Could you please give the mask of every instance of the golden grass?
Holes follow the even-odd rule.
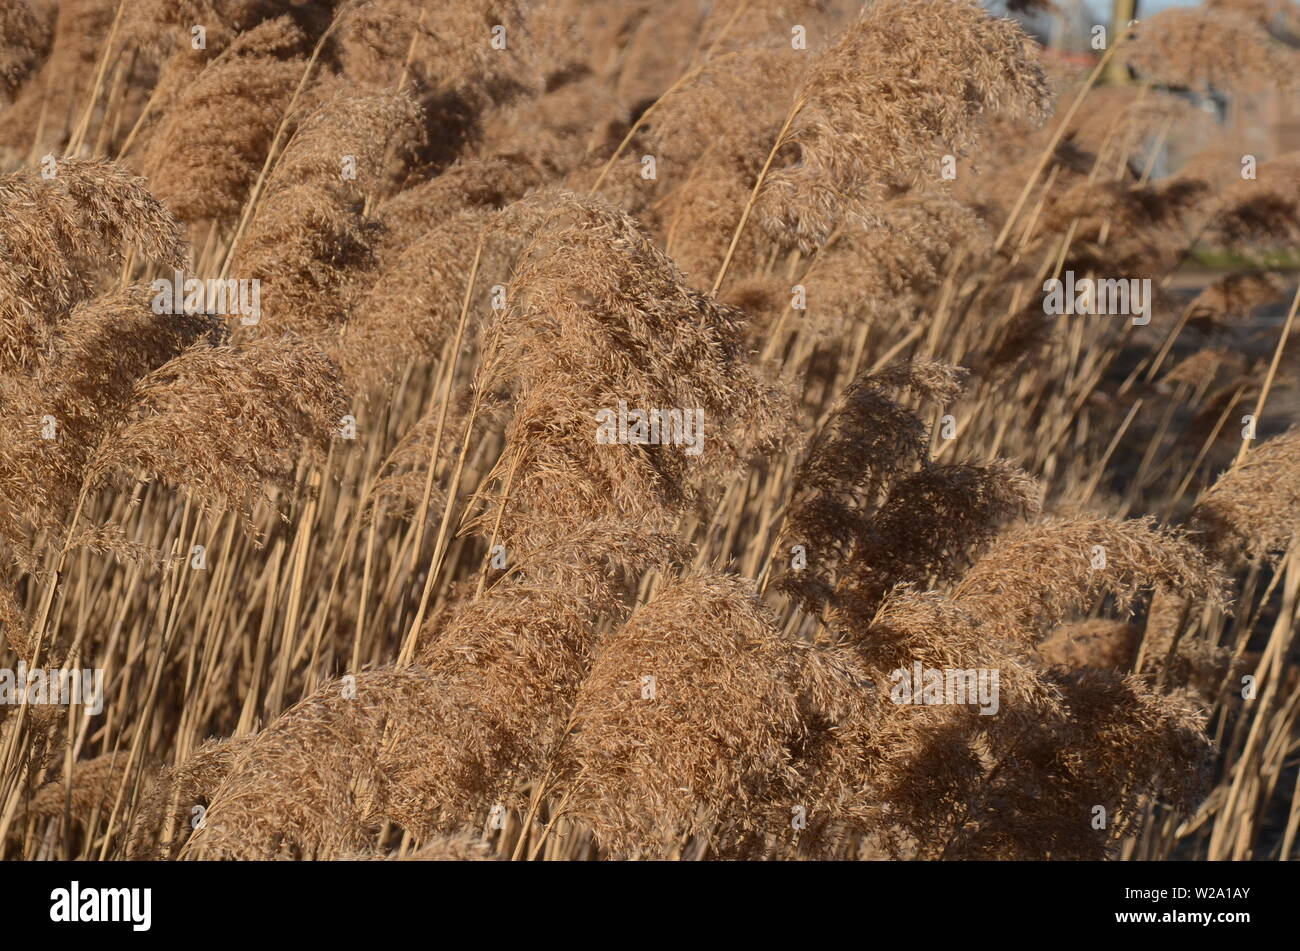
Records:
[[[0,705],[0,856],[11,859],[1294,858],[1300,816],[1297,778],[1300,458],[1294,421],[1293,275],[1261,269],[1226,276],[1183,298],[1171,286],[1184,263],[1207,246],[1251,256],[1296,246],[1296,155],[1267,156],[1246,180],[1225,130],[1193,124],[1171,85],[1242,94],[1298,55],[1266,31],[1295,14],[1292,3],[1219,2],[1146,20],[1086,76],[1050,68],[1021,28],[970,0],[729,0],[725,3],[515,0],[188,3],[14,0],[0,19],[0,624],[4,670],[66,667],[104,671],[103,712],[30,703]],[[1153,319],[1043,315],[1043,282],[1065,276],[1151,280]],[[261,313],[157,313],[150,284],[184,276],[261,282]],[[912,669],[997,672],[998,707],[899,700],[893,683]],[[599,412],[700,413],[699,441],[597,439]],[[1206,149],[1173,174],[1157,178],[1149,147],[1196,128]],[[1139,86],[1097,85],[1112,60],[1132,66]],[[1258,309],[1289,301],[1287,322],[1260,335]],[[1197,52],[1208,35],[1231,59]]]

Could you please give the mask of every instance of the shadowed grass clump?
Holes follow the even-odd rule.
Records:
[[[928,454],[928,428],[888,392],[895,388],[946,404],[959,393],[962,370],[932,362],[898,365],[862,377],[846,387],[830,417],[813,439],[795,475],[794,489],[778,549],[784,554],[796,545],[804,545],[807,567],[796,567],[792,561],[776,584],[809,609],[823,604],[830,596],[842,566],[859,539],[866,535],[871,517],[894,481],[922,462]]]

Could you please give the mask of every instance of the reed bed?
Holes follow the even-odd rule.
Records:
[[[1222,2],[1159,14],[1113,36],[1094,70],[1060,66],[1010,16],[1051,5],[940,0],[320,0],[5,0],[0,28],[0,672],[101,671],[100,697],[0,704],[0,855],[9,859],[589,860],[606,859],[1292,859],[1300,830],[1300,446],[1294,330],[1300,185],[1297,154],[1259,155],[1204,117],[1206,96],[1246,97],[1296,76],[1295,4]],[[1146,282],[1131,314],[1045,314],[1045,291],[1064,278]],[[1189,266],[1202,251],[1232,252],[1238,270],[1199,279]],[[941,691],[953,671],[994,691],[954,702]],[[1184,160],[1167,169],[1156,161],[1175,135]]]

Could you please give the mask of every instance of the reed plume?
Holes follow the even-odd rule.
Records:
[[[1212,551],[1228,562],[1237,557],[1256,559],[1276,557],[1288,549],[1300,528],[1297,516],[1300,511],[1300,483],[1295,475],[1300,461],[1300,430],[1293,429],[1252,446],[1240,464],[1228,470],[1198,499],[1192,513],[1192,523],[1204,536]]]
[[[485,115],[492,109],[537,92],[541,82],[536,61],[536,43],[529,38],[529,19],[548,4],[526,4],[513,0],[450,0],[432,7],[412,0],[367,0],[341,13],[337,41],[342,79],[369,91],[408,90],[420,107],[426,133],[421,160],[434,169],[444,169],[482,137]]]
[[[218,322],[204,314],[155,315],[149,289],[141,285],[76,306],[57,328],[32,377],[0,410],[6,450],[0,460],[0,483],[7,489],[0,510],[0,531],[12,540],[26,537],[22,525],[49,528],[65,523],[79,500],[91,458],[125,420],[133,405],[135,384],[201,339],[218,334]]]
[[[591,618],[581,607],[545,588],[505,586],[457,612],[421,652],[423,666],[365,672],[346,682],[334,682],[281,716],[250,744],[213,795],[207,823],[186,848],[207,856],[261,858],[291,855],[326,857],[361,849],[380,821],[394,821],[420,839],[466,822],[498,803],[514,805],[514,779],[540,766],[558,731],[590,647]],[[331,736],[329,757],[315,753],[321,736]]]
[[[294,706],[241,748],[215,788],[201,828],[192,833],[181,852],[182,857],[243,859],[332,858],[365,850],[368,836],[384,818],[396,818],[404,792],[402,782],[390,783],[382,767],[400,754],[412,731],[419,731],[450,699],[428,672],[410,669],[371,671],[355,676],[355,683],[332,682]]]
[[[798,690],[799,644],[781,636],[744,581],[720,575],[672,578],[618,630],[601,643],[590,672],[575,700],[571,741],[567,749],[573,775],[569,810],[594,830],[599,842],[616,854],[659,858],[692,835],[706,839],[701,853],[726,857],[754,846],[754,838],[782,831],[771,823],[768,803],[793,782],[789,745],[801,732]]]
[[[956,254],[963,253],[966,261],[978,261],[992,246],[992,235],[973,209],[943,194],[915,194],[888,201],[880,206],[878,226],[844,229],[834,243],[824,249],[803,278],[810,297],[808,310],[816,312],[816,327],[836,330],[866,322],[885,330],[896,319],[910,319],[942,283]]]
[[[960,388],[961,371],[938,363],[919,363],[898,365],[857,379],[845,389],[834,412],[813,440],[796,473],[794,487],[778,549],[784,554],[797,544],[805,547],[806,567],[792,566],[783,572],[776,585],[809,609],[824,604],[833,592],[836,578],[858,539],[865,537],[871,516],[894,481],[920,463],[927,455],[928,431],[924,423],[888,393],[895,388],[944,403],[955,397]]]
[[[48,151],[59,152],[65,147],[85,105],[82,96],[90,85],[98,63],[101,41],[109,33],[117,5],[116,0],[71,0],[59,3],[49,43],[48,55],[13,95],[13,101],[0,116],[0,149],[12,150],[19,160]],[[40,33],[31,38],[40,43]]]
[[[120,786],[126,780],[127,754],[123,751],[114,751],[77,764],[70,790],[66,781],[60,780],[47,784],[36,792],[28,808],[28,816],[48,817],[61,815],[69,803],[72,816],[87,819],[96,812],[111,810]]]
[[[1139,590],[1162,584],[1210,601],[1221,596],[1222,578],[1197,547],[1178,534],[1158,531],[1150,520],[1127,520],[1081,517],[1054,517],[1013,529],[997,540],[991,549],[970,568],[953,590],[953,597],[978,615],[987,631],[1029,647],[1072,613],[1084,610],[1103,594],[1110,598],[1118,611],[1128,610]]]
[[[128,250],[178,269],[185,264],[189,254],[178,223],[147,189],[146,182],[108,161],[66,158],[53,162],[53,178],[46,179],[32,171],[17,172],[0,179],[0,206],[7,212],[0,233],[0,290],[0,370],[8,372],[31,367],[61,319],[74,305],[90,297],[100,269],[120,261]]]
[[[1300,9],[1296,5],[1295,0],[1205,0],[1205,8],[1237,15],[1252,20],[1260,26],[1276,35],[1294,38],[1300,35]]]
[[[876,0],[816,63],[797,95],[787,141],[798,151],[797,164],[766,177],[758,209],[761,219],[773,232],[793,234],[805,249],[823,244],[837,225],[846,220],[872,221],[874,205],[888,197],[938,181],[943,155],[961,156],[976,140],[982,115],[1001,112],[1032,117],[1043,114],[1048,101],[1047,85],[1020,29],[1010,21],[992,17],[974,0],[935,2],[928,0]]]
[[[1182,697],[1153,695],[1137,678],[1110,672],[1086,668],[1046,675],[1065,698],[1067,714],[1040,728],[994,738],[989,754],[996,766],[977,798],[960,811],[941,847],[928,853],[950,859],[1104,859],[1112,856],[1126,835],[1134,833],[1142,820],[1142,806],[1153,798],[1186,815],[1198,800],[1208,779],[1210,746],[1203,731],[1203,715]]]
[[[834,600],[840,613],[868,619],[894,586],[925,578],[933,586],[942,586],[960,575],[1007,523],[1037,514],[1040,488],[1025,472],[997,463],[987,466],[959,465],[930,465],[897,480],[855,544],[838,583]]]
[[[1176,8],[1164,10],[1141,22],[1131,42],[1121,54],[1131,69],[1144,80],[1171,88],[1186,88],[1201,92],[1215,91],[1227,94],[1256,92],[1262,88],[1286,88],[1292,81],[1297,53],[1285,45],[1276,41],[1257,23],[1226,8],[1206,6],[1192,9]]]
[[[1189,322],[1207,329],[1216,327],[1229,322],[1246,320],[1258,308],[1284,300],[1287,292],[1278,276],[1265,272],[1247,272],[1226,275],[1207,286],[1188,306],[1186,313]]]
[[[565,512],[633,519],[645,530],[657,530],[698,496],[700,483],[733,467],[747,450],[775,432],[778,411],[772,391],[744,365],[741,349],[742,314],[687,286],[676,267],[627,216],[596,200],[561,192],[541,194],[518,205],[514,220],[525,222],[534,236],[517,261],[505,309],[494,326],[493,354],[483,365],[498,368],[500,379],[517,381],[519,399],[505,439],[517,457],[501,463],[516,470],[502,531],[507,539],[516,534],[515,512],[544,522]],[[636,409],[674,408],[702,414],[708,440],[694,457],[675,445],[602,445],[595,439],[599,410],[614,411],[621,403]],[[557,476],[569,487],[563,496],[553,491]]]
[[[156,125],[139,163],[151,172],[151,189],[175,214],[186,221],[229,220],[238,215],[262,167],[278,125],[307,64],[302,57],[308,38],[288,17],[280,17],[242,33],[171,101],[162,119]]]
[[[481,316],[491,312],[494,289],[507,280],[521,240],[499,229],[493,216],[476,207],[453,214],[409,245],[378,276],[357,307],[355,317],[346,323],[333,349],[353,389],[360,392],[394,379],[408,360],[432,360],[455,335],[466,296],[471,265],[478,254],[478,274],[469,307],[475,316],[469,327],[469,339],[460,341],[462,348],[472,344]]]
[[[131,821],[127,852],[132,859],[143,860],[160,858],[174,859],[188,837],[186,829],[193,830],[206,821],[206,809],[215,790],[228,774],[237,758],[254,740],[246,735],[223,740],[211,739],[202,743],[181,762],[157,770],[147,777],[144,790]]]
[[[1249,251],[1258,247],[1266,248],[1295,243],[1300,237],[1296,223],[1300,194],[1300,152],[1290,152],[1260,164],[1255,179],[1242,178],[1238,173],[1237,180],[1217,197],[1207,229],[1209,237],[1228,247]],[[1237,172],[1242,171],[1238,161]]]
[[[0,10],[0,90],[10,97],[37,65],[47,49],[49,37],[44,27],[24,0],[15,0]]]
[[[307,335],[335,330],[345,321],[348,289],[375,267],[376,223],[364,212],[365,192],[385,190],[388,148],[410,139],[418,119],[417,107],[409,98],[397,95],[337,99],[323,105],[301,122],[270,175],[262,201],[231,263],[230,274],[261,281],[265,324],[273,332],[290,332]]]
[[[270,485],[289,485],[301,459],[321,459],[348,411],[337,367],[311,345],[286,339],[264,338],[237,345],[196,345],[144,377],[134,388],[132,416],[100,444],[87,469],[97,484],[117,473],[140,471],[147,478],[157,478],[188,491],[194,498],[245,514],[257,498],[268,498]]]
[[[436,230],[443,231],[448,218],[464,213],[497,209],[523,198],[526,193],[548,181],[552,171],[528,153],[509,152],[492,154],[456,163],[429,180],[405,189],[379,202],[376,215],[383,229],[378,238],[378,250],[381,260],[387,265],[418,241]]]

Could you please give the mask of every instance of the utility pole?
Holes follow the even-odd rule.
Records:
[[[1118,42],[1129,22],[1136,18],[1137,14],[1138,0],[1113,0],[1113,10],[1110,28],[1109,40],[1112,44]],[[1126,68],[1117,58],[1111,61],[1107,73],[1107,80],[1114,84],[1126,84],[1128,80],[1128,73]]]

